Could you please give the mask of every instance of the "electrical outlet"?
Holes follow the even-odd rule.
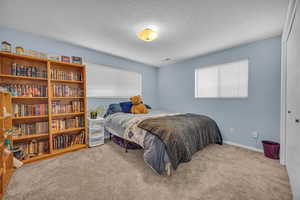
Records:
[[[230,133],[234,133],[235,131],[235,129],[233,128],[228,129],[230,130]]]
[[[252,137],[256,139],[260,136],[259,135],[257,131],[253,131],[252,133]]]

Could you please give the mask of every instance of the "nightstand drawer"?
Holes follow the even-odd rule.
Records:
[[[91,147],[104,144],[104,136],[100,136],[102,137],[94,138],[90,138],[89,141],[89,146]]]
[[[100,128],[89,128],[88,131],[89,131],[89,135],[91,138],[96,137],[103,136],[104,138],[104,128],[102,127]]]
[[[91,128],[100,128],[104,127],[104,120],[100,120],[94,119],[96,120],[90,119],[89,118],[89,123],[88,127]]]

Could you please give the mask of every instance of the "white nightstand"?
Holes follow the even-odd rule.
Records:
[[[89,131],[88,137],[88,141],[89,147],[92,147],[104,144],[104,118],[90,119],[89,117],[88,122],[88,133]]]

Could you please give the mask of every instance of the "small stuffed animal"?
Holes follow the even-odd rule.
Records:
[[[131,109],[131,113],[136,114],[146,114],[148,113],[148,109],[146,107],[142,102],[142,100],[140,96],[134,96],[130,98],[131,101],[133,105],[132,105]]]

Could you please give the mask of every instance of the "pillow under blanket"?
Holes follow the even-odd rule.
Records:
[[[105,116],[104,114],[104,118],[112,114],[119,112],[123,112],[121,107],[120,104],[110,104],[108,109],[107,110]]]

